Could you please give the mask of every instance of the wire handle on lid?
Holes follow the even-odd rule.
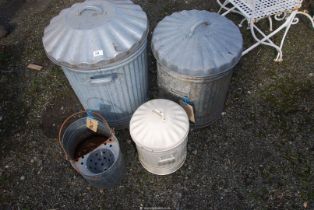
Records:
[[[198,21],[191,27],[190,32],[188,36],[191,37],[193,36],[197,28],[202,25],[206,25],[206,26],[210,25],[210,22],[207,20],[200,20]]]
[[[96,12],[93,14],[98,15],[99,15],[103,13],[103,9],[99,6],[90,5],[86,6],[80,9],[78,14],[79,16],[83,15],[83,13],[87,11],[91,11]]]

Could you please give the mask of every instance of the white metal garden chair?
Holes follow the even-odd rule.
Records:
[[[272,47],[276,49],[278,53],[274,61],[282,61],[283,55],[282,50],[284,42],[291,25],[297,24],[299,22],[299,18],[295,17],[299,14],[302,14],[310,19],[313,29],[314,27],[314,18],[304,11],[300,11],[302,4],[303,0],[226,0],[222,3],[221,0],[216,0],[220,7],[219,13],[225,10],[225,12],[221,14],[224,16],[232,12],[237,13],[245,17],[244,18],[239,25],[241,28],[243,22],[247,21],[253,37],[255,40],[257,42],[247,49],[243,51],[242,55],[244,55],[258,46],[262,44]],[[270,33],[266,35],[256,24],[259,20],[268,18],[270,26]],[[284,30],[283,36],[281,41],[279,45],[274,43],[271,38],[275,35]],[[277,21],[281,21],[283,23],[275,30],[273,30],[273,18]]]

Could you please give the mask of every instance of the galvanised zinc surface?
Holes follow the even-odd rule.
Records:
[[[187,149],[188,137],[186,137],[182,143],[174,148],[170,149],[170,150],[159,152],[154,152],[147,150],[140,146],[136,145],[138,153],[139,160],[143,167],[148,171],[154,174],[161,175],[167,175],[173,173],[178,170],[182,167],[186,159],[187,155]]]
[[[211,77],[228,71],[237,64],[241,57],[243,49],[243,39],[239,28],[230,20],[216,13],[206,11],[191,10],[187,11],[176,12],[160,21],[154,31],[152,39],[152,50],[156,59],[163,65],[169,68],[169,70],[179,74],[197,78]]]
[[[195,115],[196,122],[194,127],[199,128],[204,127],[208,125],[213,121],[220,118],[222,112],[224,108],[224,103],[227,95],[232,74],[232,71],[228,71],[228,72],[218,77],[206,80],[201,79],[197,80],[191,78],[189,79],[180,77],[180,75],[170,74],[169,70],[165,67],[159,64],[158,67],[158,85],[160,88],[160,96],[165,98],[169,98],[177,102],[183,98],[184,96],[188,96],[192,102],[194,107]]]
[[[100,112],[108,121],[111,126],[119,129],[128,127],[132,115],[135,110],[148,99],[148,78],[147,63],[146,42],[138,52],[127,60],[115,67],[91,71],[87,71],[79,72],[63,67],[63,70],[72,87],[84,108]]]
[[[130,124],[130,134],[136,145],[139,156],[139,160],[145,169],[152,173],[160,175],[164,175],[172,173],[179,169],[183,164],[186,158],[186,148],[188,139],[189,125],[188,116],[182,107],[173,101],[162,99],[156,99],[149,101],[139,107],[133,115]]]
[[[72,7],[62,10],[59,15],[53,18],[45,30],[43,40],[43,44],[46,52],[51,61],[61,66],[71,85],[84,108],[101,112],[108,120],[111,125],[117,128],[123,128],[127,127],[131,116],[138,106],[145,102],[147,98],[147,69],[146,46],[148,30],[148,21],[147,16],[140,6],[135,4],[130,0],[91,0],[80,3],[76,3]]]
[[[90,171],[87,167],[86,161],[88,158],[89,154],[84,157],[79,158],[79,161],[73,160],[74,156],[75,150],[79,144],[87,138],[91,136],[91,132],[86,126],[86,117],[77,120],[70,124],[65,131],[62,137],[62,145],[66,152],[70,162],[73,168],[77,170],[87,181],[91,185],[98,188],[108,188],[112,187],[116,185],[120,182],[123,177],[125,173],[125,167],[122,152],[121,154],[119,143],[117,139],[113,134],[112,138],[111,147],[106,146],[112,153],[114,157],[114,160],[112,164],[108,169],[103,172],[97,174]],[[101,121],[99,123],[97,134],[105,136],[110,136],[110,128],[106,127]],[[85,159],[85,164],[81,166],[81,161]],[[100,147],[104,147],[102,144]]]
[[[72,7],[62,10],[59,15],[53,18],[48,26],[45,28],[43,40],[43,44],[46,52],[51,61],[58,65],[77,70],[90,70],[101,69],[105,66],[111,65],[124,59],[138,50],[147,37],[148,27],[148,23],[147,16],[140,6],[135,4],[130,0],[90,0],[80,3],[73,4]]]
[[[241,57],[243,46],[243,41],[242,36],[237,26],[228,19],[217,14],[206,11],[191,10],[178,12],[166,17],[159,23],[154,31],[152,41],[152,49],[158,65],[158,84],[160,88],[160,96],[174,100],[178,102],[185,96],[189,97],[194,107],[196,128],[207,126],[214,120],[219,118],[224,108],[224,104],[233,70],[233,68],[238,62]]]

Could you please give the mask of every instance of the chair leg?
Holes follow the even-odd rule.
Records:
[[[223,16],[225,16],[230,13],[232,13],[230,12],[238,14],[242,16],[244,15],[235,8],[237,7],[228,7],[226,6],[230,3],[229,0],[225,0],[222,4],[221,0],[216,0],[217,4],[220,6],[220,10],[219,8],[218,14],[221,14]],[[227,11],[222,14],[221,13],[223,12],[221,11],[225,10]]]
[[[311,16],[307,13],[299,11],[296,11],[292,13],[291,12],[291,16],[289,18],[290,21],[288,23],[286,27],[286,29],[284,33],[283,37],[281,41],[280,46],[281,52],[284,44],[285,39],[290,28],[293,24],[297,24],[299,21],[300,20],[296,18],[296,15],[300,14],[304,15],[309,18],[312,24],[313,29],[314,27],[314,21]],[[279,52],[275,60],[275,61],[280,62],[282,61],[282,54],[279,54]]]
[[[262,42],[260,43],[268,46],[275,47],[276,49],[280,49],[279,48],[279,47],[277,48],[277,46],[271,39],[271,37],[267,38],[269,39],[264,40],[264,41],[259,39],[255,33],[255,30],[259,33],[264,37],[267,37],[267,35],[260,29],[255,25],[253,25],[253,28],[251,30],[253,38],[258,42]]]
[[[238,26],[241,28],[243,27],[243,23],[248,19],[244,18],[243,18],[241,22],[240,22]],[[249,27],[248,28],[249,30]]]
[[[228,8],[226,8],[226,5],[230,2],[227,0],[225,0],[222,4],[220,0],[217,0],[217,2],[220,7],[219,11],[216,13],[220,14],[223,9],[228,10]]]
[[[273,26],[272,17],[270,16],[268,17],[269,23],[269,28],[270,26],[269,30],[272,31],[273,31]]]
[[[282,28],[278,28],[277,30],[272,33],[268,35],[267,35],[260,30],[254,23],[253,20],[250,24],[251,33],[253,37],[256,41],[256,43],[242,53],[242,55],[244,55],[258,46],[262,44],[265,45],[275,48],[277,50],[278,54],[282,54],[281,49],[271,40],[271,36],[272,37],[280,31],[282,30]],[[258,38],[255,32],[255,30],[260,34],[264,37],[261,39]]]
[[[297,11],[297,14],[300,14],[306,16],[311,22],[313,29],[314,27],[314,17],[311,17],[308,13],[300,11]]]
[[[297,12],[292,12],[289,17],[288,17],[286,22],[287,24],[286,23],[286,28],[282,39],[279,48],[280,46],[280,49],[281,53],[278,53],[276,59],[275,57],[275,62],[281,62],[283,60],[282,57],[283,56],[282,53],[282,49],[287,35],[290,28],[293,23],[294,25],[295,17],[297,14]]]
[[[281,31],[288,26],[293,19],[290,17],[288,17],[284,24],[283,24],[277,29],[268,35],[267,35],[260,30],[255,24],[252,20],[250,23],[250,27],[253,38],[256,40],[256,43],[244,51],[243,51],[242,55],[244,55],[246,54],[258,46],[262,44],[272,47],[276,49],[278,53],[277,56],[276,61],[282,61],[282,48],[281,48],[272,41],[271,38],[279,32]],[[260,33],[263,37],[264,38],[260,39],[256,36],[255,31],[255,30]]]
[[[232,12],[236,12],[236,7],[231,7],[233,8],[226,9],[228,10],[220,15],[225,16],[228,14]]]

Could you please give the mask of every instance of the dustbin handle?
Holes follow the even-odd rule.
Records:
[[[206,25],[206,26],[210,25],[210,22],[207,20],[200,20],[198,21],[194,24],[193,25],[190,30],[190,32],[188,36],[191,37],[193,36],[197,28],[202,25]]]
[[[158,162],[159,165],[164,165],[169,163],[175,161],[175,158],[172,154],[171,157],[164,159],[160,159]]]
[[[81,16],[84,12],[89,11],[94,11],[97,15],[98,13],[98,15],[103,13],[103,9],[99,6],[89,5],[87,6],[86,6],[80,9],[78,13],[79,16]]]
[[[82,114],[87,114],[87,111],[80,111],[71,115],[64,120],[59,130],[58,138],[58,142],[60,145],[65,155],[65,159],[68,160],[69,160],[67,153],[64,147],[63,148],[62,140],[63,132],[65,127],[71,119],[72,119]],[[98,117],[103,124],[104,122],[105,127],[107,127],[110,133],[110,134],[107,141],[109,142],[110,140],[110,143],[113,139],[114,134],[114,130],[110,128],[109,124],[108,123],[104,117],[100,114],[96,112],[92,112],[93,114],[94,115]]]
[[[92,84],[96,85],[97,84],[104,84],[109,83],[113,81],[117,78],[117,74],[108,74],[106,75],[93,76],[91,77],[90,78],[89,82]]]

